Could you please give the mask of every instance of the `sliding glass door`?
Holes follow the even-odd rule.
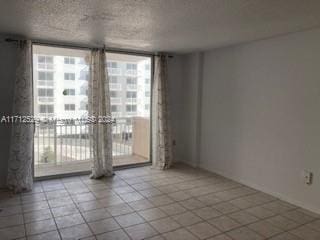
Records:
[[[79,120],[88,118],[88,83],[90,76],[89,71],[90,51],[74,49],[34,45],[33,50],[34,111],[35,118],[41,120],[36,124],[34,138],[34,169],[35,177],[40,177],[90,171],[93,157],[89,135],[91,125]],[[112,116],[117,120],[113,127],[113,146],[114,166],[119,166],[140,163],[149,162],[150,132],[151,58],[124,54],[107,53],[107,67],[109,78]]]
[[[36,177],[55,175],[78,172],[90,170],[90,163],[92,156],[88,134],[90,126],[82,122],[77,120],[88,116],[88,98],[87,94],[89,75],[89,67],[88,63],[90,55],[90,51],[34,45],[33,48],[33,70],[34,92],[34,115],[40,120],[36,125],[34,137],[34,172]]]
[[[109,83],[112,117],[116,119],[116,123],[113,127],[113,146],[114,166],[117,166],[149,162],[150,148],[150,123],[151,89],[151,57],[124,54],[106,53],[107,63],[107,67],[109,78]]]

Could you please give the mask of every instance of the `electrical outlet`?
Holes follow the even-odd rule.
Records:
[[[304,170],[302,174],[303,179],[305,184],[310,185],[312,184],[313,177],[313,173],[309,171],[305,170]]]

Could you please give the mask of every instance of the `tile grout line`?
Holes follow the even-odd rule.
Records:
[[[133,193],[134,192],[140,194],[143,198],[139,200],[149,200],[151,198],[159,196],[164,196],[168,198],[174,202],[161,205],[154,206],[154,208],[161,210],[161,207],[176,203],[182,205],[181,202],[186,201],[192,199],[199,201],[205,205],[199,208],[191,209],[186,209],[186,212],[190,212],[195,214],[194,210],[200,209],[204,207],[208,207],[221,213],[222,215],[212,218],[206,220],[199,216],[202,221],[200,222],[205,222],[216,228],[215,226],[211,225],[208,221],[212,219],[221,217],[222,216],[229,216],[230,214],[243,211],[250,215],[256,216],[247,211],[248,209],[257,207],[261,207],[265,209],[274,213],[275,215],[269,217],[263,218],[258,217],[257,216],[257,221],[242,225],[229,231],[221,231],[221,233],[215,236],[229,232],[242,227],[246,227],[257,222],[264,221],[270,218],[277,216],[281,216],[286,219],[294,222],[300,225],[293,229],[302,227],[318,220],[318,218],[309,215],[305,213],[302,213],[313,218],[312,220],[304,224],[297,223],[296,221],[286,217],[281,214],[288,212],[294,211],[302,209],[291,204],[295,208],[291,208],[283,212],[273,212],[273,211],[263,207],[263,205],[274,202],[283,200],[276,198],[260,204],[255,204],[254,201],[252,202],[245,199],[245,200],[254,205],[245,208],[241,207],[240,208],[236,205],[239,209],[236,211],[228,213],[222,213],[216,209],[213,208],[213,206],[218,204],[209,205],[203,202],[196,197],[198,196],[191,195],[185,192],[194,189],[198,187],[210,187],[210,184],[205,184],[201,186],[193,185],[192,187],[185,189],[181,189],[171,192],[162,192],[159,188],[166,185],[157,185],[159,184],[154,185],[154,180],[142,180],[141,184],[145,183],[149,184],[153,187],[138,190],[131,186],[138,183],[128,183],[125,178],[118,176],[120,180],[126,183],[126,185],[134,189]],[[133,209],[130,204],[130,202],[137,202],[135,201],[131,201],[129,202],[124,200],[119,193],[113,191],[112,189],[117,188],[116,186],[109,189],[124,202],[121,204],[125,204],[132,209],[134,213],[138,214],[140,216],[145,220],[148,225],[153,221],[168,217],[174,221],[176,221],[171,217],[180,214],[171,215],[167,215],[164,217],[148,221],[140,215],[138,210]],[[238,196],[238,194],[231,198],[227,200],[223,200],[218,197],[216,197],[222,201],[219,203],[227,203],[232,204],[231,201],[238,199],[244,198],[249,196],[253,196],[257,194],[266,194],[262,192],[254,189],[255,192],[246,194],[242,194]],[[60,180],[68,194],[76,208],[86,224],[89,225],[85,218],[84,219],[83,213],[80,209],[78,204],[72,196],[78,194],[71,194],[62,179]],[[199,195],[204,196],[212,194],[214,195],[220,192],[226,192],[236,189],[246,188],[251,189],[251,188],[244,185],[240,184],[240,186],[236,186],[229,188],[230,187],[220,190]],[[186,199],[180,200],[176,200],[168,195],[172,193],[179,192],[181,191],[189,195],[190,197]],[[141,191],[150,189],[151,188],[155,188],[163,194],[151,195],[147,197],[140,193]],[[47,198],[46,191],[43,191],[45,198],[54,221],[58,232],[60,237],[62,238],[60,231],[58,228],[55,218],[53,214],[52,209],[49,203],[49,199]],[[92,201],[99,201],[99,197],[98,199],[88,184],[84,182],[82,178],[79,178],[81,183],[85,185],[88,190],[89,191],[85,193],[91,193],[96,199]],[[271,238],[284,233],[290,233],[291,229],[287,230],[283,230],[279,228],[281,231],[281,233],[272,236]],[[207,180],[215,177],[209,177],[205,176],[197,179]],[[25,231],[26,231],[26,224],[24,218],[24,213],[22,208],[22,213]],[[22,197],[20,194],[20,206],[23,207],[22,201]],[[179,229],[184,229],[188,231],[186,227],[181,225]],[[259,233],[249,227],[248,229],[260,235]],[[115,217],[111,215],[111,218],[118,223]],[[230,181],[227,178],[226,183],[231,182],[237,183],[238,182]],[[126,232],[124,228],[119,224],[121,229]],[[103,207],[104,210],[108,212],[107,207]],[[94,238],[95,237],[101,234],[93,234]],[[219,183],[223,184],[225,182],[223,181],[216,183],[219,184]],[[240,224],[237,220],[230,217],[232,219]],[[165,233],[160,233],[154,229],[157,232],[161,235]],[[175,183],[172,185],[177,185],[180,183]],[[82,201],[83,203],[91,201]],[[278,227],[271,223],[270,224],[276,227]],[[125,215],[126,214],[121,214],[118,216]],[[140,224],[136,224],[129,227],[134,226]],[[89,228],[91,233],[92,233],[90,226]],[[144,175],[148,177],[148,174]],[[194,181],[193,179],[188,181]],[[123,186],[119,186],[120,189]],[[111,230],[107,232],[112,232]],[[199,222],[194,224],[201,223]],[[172,230],[175,231],[178,229],[174,229],[176,230]],[[161,177],[161,179],[165,177]],[[90,211],[95,209],[91,209]],[[68,216],[73,214],[69,214]],[[191,226],[195,224],[189,225]],[[105,189],[101,190],[104,191]],[[34,193],[29,194],[31,195]],[[270,237],[266,238],[269,239]],[[180,177],[175,177],[178,178]],[[83,193],[78,193],[81,194]],[[139,210],[142,211],[144,210]],[[11,214],[14,215],[16,214]],[[75,226],[77,225],[72,225]],[[103,234],[105,233],[100,233]],[[39,234],[34,234],[37,235]]]

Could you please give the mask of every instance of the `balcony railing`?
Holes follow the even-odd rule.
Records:
[[[36,166],[48,164],[57,165],[61,165],[72,162],[87,161],[91,160],[94,157],[91,149],[92,143],[89,137],[93,125],[87,124],[63,124],[65,125],[54,123],[40,123],[35,126],[34,143],[34,162]],[[114,124],[112,128],[113,136],[113,156],[116,157],[127,156],[132,155],[132,120],[129,118],[124,118],[120,119],[117,119],[116,124]]]

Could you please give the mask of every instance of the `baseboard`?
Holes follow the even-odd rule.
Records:
[[[175,163],[181,163],[185,164],[194,168],[198,168],[199,167],[197,163],[187,161],[183,161],[179,160],[181,161],[175,161]]]
[[[201,169],[218,174],[222,176],[230,179],[257,190],[264,192],[289,203],[305,209],[315,213],[320,214],[320,210],[318,207],[312,206],[300,201],[298,201],[278,192],[275,192],[267,188],[257,184],[249,182],[246,180],[235,177],[230,175],[223,172],[214,170],[214,171],[202,164],[198,167]],[[183,162],[191,167],[195,167],[193,165],[187,162]]]

